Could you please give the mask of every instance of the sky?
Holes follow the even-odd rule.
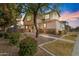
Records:
[[[79,26],[79,3],[62,3],[59,7],[61,12],[60,15],[61,15],[60,20],[65,20],[69,22],[69,25],[73,27],[74,28]]]

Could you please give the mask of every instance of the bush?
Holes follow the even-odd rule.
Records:
[[[6,38],[7,37],[7,33],[3,32],[0,32],[0,37]]]
[[[0,37],[3,37],[4,33],[2,32],[0,32]]]
[[[34,38],[30,37],[26,37],[25,39],[20,42],[19,49],[20,47],[19,54],[21,56],[26,56],[24,55],[30,56],[35,54],[37,50],[37,42]]]
[[[4,33],[4,39],[8,39],[9,37],[8,33]]]
[[[17,44],[18,40],[19,42],[20,33],[18,32],[11,32],[13,33],[9,33],[8,36],[9,42],[14,45]]]
[[[54,29],[47,29],[47,33],[50,34],[56,34],[56,30]]]
[[[77,37],[77,34],[72,34],[69,36],[76,37]]]

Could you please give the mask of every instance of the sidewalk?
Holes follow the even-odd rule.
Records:
[[[76,39],[76,41],[73,49],[72,56],[79,56],[79,33],[78,36]]]

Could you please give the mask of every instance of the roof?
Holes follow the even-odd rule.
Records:
[[[60,14],[58,10],[53,10],[50,12],[45,13],[42,15],[44,15],[56,12],[60,18]]]
[[[62,23],[69,23],[66,21],[59,21]]]

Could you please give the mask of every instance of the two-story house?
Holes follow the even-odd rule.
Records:
[[[59,21],[60,15],[58,11],[54,10],[54,11],[40,15],[37,15],[37,24],[38,30],[41,30],[46,33],[51,31],[52,33],[55,32],[57,34],[65,30],[65,24],[63,22],[65,21]],[[29,15],[25,18],[27,19],[22,21],[24,21],[25,30],[29,32],[34,32],[35,30],[33,22],[33,15]]]

